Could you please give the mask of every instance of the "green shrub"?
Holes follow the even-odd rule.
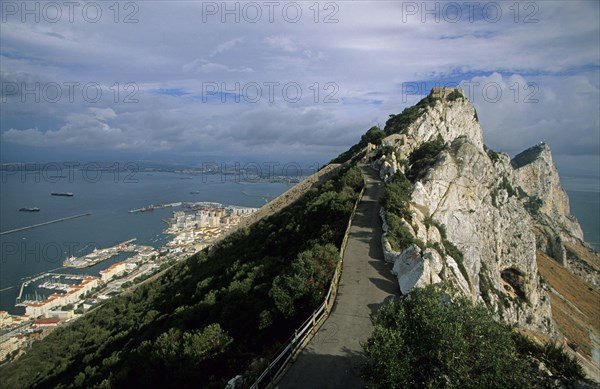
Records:
[[[484,149],[486,152],[486,153],[490,159],[493,163],[497,162],[500,158],[498,153],[484,145]]]
[[[315,306],[324,300],[325,293],[330,282],[339,257],[339,252],[335,246],[329,244],[324,246],[318,245],[299,254],[296,259],[292,262],[291,267],[286,274],[276,276],[269,294],[272,298],[277,309],[286,317],[292,317],[302,305],[297,302],[304,302],[304,305]]]
[[[463,94],[457,89],[455,89],[447,96],[447,100],[452,102],[453,101],[464,98]]]
[[[464,264],[464,257],[462,252],[449,240],[444,238],[443,244],[447,254],[453,258],[454,258],[458,266],[461,273],[469,285],[471,287],[471,282],[467,271]]]
[[[409,221],[413,218],[408,205],[412,191],[412,185],[408,180],[405,175],[400,172],[397,172],[393,179],[387,184],[381,201],[387,212],[392,213],[408,221]]]
[[[526,201],[524,205],[524,206],[530,213],[535,214],[539,212],[539,210],[543,205],[543,201],[537,196],[529,196]]]
[[[395,251],[402,251],[410,245],[414,243],[417,243],[411,232],[408,229],[405,224],[403,224],[400,217],[390,212],[386,212],[386,219],[388,224],[389,230],[388,228],[387,238],[390,244]]]
[[[405,108],[400,114],[391,114],[385,125],[384,130],[386,135],[390,135],[396,133],[406,133],[409,126],[421,116],[425,109],[435,106],[438,99],[430,95],[428,95],[420,101],[414,106]]]
[[[344,163],[349,161],[354,160],[360,157],[359,152],[362,150],[370,143],[377,145],[381,145],[382,141],[386,134],[377,126],[373,126],[362,136],[359,142],[351,147],[346,151],[342,153],[337,157],[333,159],[330,163]]]
[[[543,362],[547,368],[551,371],[553,375],[561,376],[569,380],[575,380],[584,378],[585,376],[582,368],[574,357],[570,356],[560,347],[552,343],[541,346],[534,342],[526,336],[516,331],[513,334],[513,339],[518,351],[522,355],[529,355]]]
[[[433,164],[437,158],[441,151],[445,149],[445,143],[440,135],[438,133],[438,137],[432,141],[425,142],[411,153],[409,157],[410,169],[406,172],[406,177],[413,183],[422,178]]]
[[[366,378],[377,387],[397,388],[527,388],[536,386],[535,378],[525,363],[520,359],[511,337],[510,328],[495,321],[483,305],[475,305],[465,298],[460,297],[451,300],[441,291],[432,286],[412,290],[407,298],[390,302],[381,306],[372,318],[374,329],[371,336],[363,347],[369,362],[365,369]]]

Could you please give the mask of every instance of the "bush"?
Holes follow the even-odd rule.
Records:
[[[525,209],[529,211],[529,212],[533,214],[538,214],[539,210],[543,205],[543,201],[537,196],[529,196],[526,201],[524,205]]]
[[[463,94],[457,89],[455,89],[447,96],[447,100],[450,101],[454,101],[460,98],[464,98]]]
[[[402,222],[403,219],[409,222],[412,220],[412,213],[409,207],[409,202],[412,190],[412,185],[405,176],[401,172],[397,172],[393,179],[386,185],[384,194],[382,198],[382,204],[385,208],[388,227],[387,238],[394,250],[401,251],[413,243],[417,243],[412,234]]]
[[[273,298],[274,303],[278,310],[286,317],[290,317],[294,315],[299,307],[303,305],[314,306],[322,302],[330,282],[339,257],[339,252],[335,246],[329,244],[324,246],[318,245],[299,254],[297,258],[292,262],[290,270],[286,274],[277,276],[274,281],[269,295]]]
[[[377,145],[381,145],[382,141],[386,134],[376,126],[373,126],[362,136],[359,142],[346,151],[342,153],[337,157],[333,159],[330,163],[343,163],[355,159],[359,156],[358,153],[366,147],[370,143]]]
[[[438,136],[435,140],[426,142],[412,152],[409,157],[410,168],[405,176],[413,183],[422,178],[433,164],[441,151],[445,149],[445,143],[439,133]]]
[[[432,286],[414,290],[405,299],[392,301],[382,306],[372,317],[374,329],[372,335],[363,347],[366,355],[370,360],[365,369],[366,378],[376,386],[394,388],[440,388],[527,388],[536,386],[535,379],[526,364],[520,359],[511,336],[511,329],[505,325],[495,322],[483,305],[473,305],[468,299],[460,297],[452,301],[441,291]]]
[[[464,264],[464,256],[462,252],[450,241],[448,239],[444,238],[443,244],[447,254],[453,258],[454,258],[458,266],[461,273],[466,280],[469,285],[471,286],[470,278]]]
[[[493,163],[497,162],[500,158],[498,153],[484,145],[484,149],[486,152],[486,153],[490,159]]]
[[[386,135],[390,135],[396,133],[406,133],[409,126],[421,116],[425,109],[435,106],[438,99],[430,95],[429,95],[413,106],[405,108],[401,113],[396,115],[394,114],[390,115],[386,123],[384,130]]]
[[[561,376],[569,380],[583,379],[585,375],[582,368],[574,357],[570,356],[561,348],[553,343],[549,343],[543,346],[536,344],[526,336],[516,331],[513,334],[513,339],[519,353],[523,355],[529,355],[543,362],[553,375]]]
[[[410,245],[417,242],[416,241],[412,234],[408,229],[405,224],[403,224],[399,216],[389,212],[386,212],[386,218],[389,228],[386,236],[391,245],[394,250],[398,251],[402,251]]]
[[[398,172],[390,182],[386,185],[384,194],[382,198],[382,204],[386,209],[386,211],[394,214],[408,221],[410,221],[412,217],[408,204],[412,191],[412,185],[405,175],[400,172]]]

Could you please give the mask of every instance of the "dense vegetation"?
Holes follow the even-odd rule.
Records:
[[[390,135],[396,133],[405,133],[408,128],[416,119],[420,117],[424,109],[435,106],[437,99],[430,95],[428,96],[419,101],[416,105],[405,108],[401,113],[396,115],[392,114],[387,121],[384,130],[386,135]]]
[[[555,346],[540,347],[523,336],[513,333],[507,325],[496,322],[482,303],[475,305],[465,298],[450,298],[433,285],[420,289],[414,289],[407,298],[392,301],[382,306],[372,317],[374,332],[363,348],[370,361],[365,370],[366,378],[379,387],[396,388],[521,388],[552,387],[524,356],[532,356],[542,360],[555,375],[570,379],[582,378],[581,368],[575,361]]]
[[[359,152],[365,148],[370,143],[376,145],[381,145],[382,141],[386,134],[377,126],[372,126],[366,133],[362,135],[360,140],[357,144],[353,145],[350,149],[342,153],[337,157],[330,162],[333,163],[343,163],[349,161],[354,158],[358,156]]]
[[[407,178],[413,183],[424,177],[428,170],[433,164],[441,151],[445,149],[445,143],[442,137],[438,134],[437,138],[431,141],[422,143],[421,145],[410,154],[409,159],[410,168],[406,174]]]
[[[514,157],[511,161],[511,163],[514,169],[520,168],[531,163],[537,159],[543,150],[542,145],[536,145],[525,150]]]
[[[331,163],[343,163],[349,161],[354,158],[370,143],[377,145],[381,145],[383,138],[395,133],[405,133],[409,125],[413,123],[423,112],[426,108],[435,106],[438,99],[433,97],[432,95],[428,95],[413,106],[405,108],[400,114],[392,114],[387,121],[383,131],[377,126],[372,127],[362,136],[360,141],[331,161]]]
[[[412,212],[409,207],[409,203],[412,190],[412,185],[403,173],[397,171],[392,180],[386,186],[381,202],[385,209],[385,215],[388,226],[387,238],[394,250],[402,250],[415,242],[421,247],[423,247],[422,242],[417,242],[402,219],[408,222],[412,221]]]
[[[322,300],[337,261],[339,246],[363,180],[358,167],[351,167],[281,211],[231,235],[211,253],[202,252],[175,266],[158,279],[139,286],[130,293],[107,301],[102,306],[67,326],[54,331],[46,339],[34,343],[30,351],[15,362],[0,369],[0,387],[209,387],[223,388],[227,380],[248,370],[258,371],[261,367],[258,358],[269,358]]]
[[[455,89],[447,96],[446,100],[451,102],[456,100],[460,98],[464,98],[463,94],[457,89]]]

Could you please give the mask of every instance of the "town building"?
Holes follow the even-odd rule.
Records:
[[[124,273],[127,269],[127,263],[125,262],[119,262],[112,265],[108,268],[104,270],[100,271],[101,278],[102,282],[107,282],[111,280],[113,278]]]
[[[26,310],[25,315],[36,318],[42,316],[47,316],[51,309],[71,304],[75,304],[86,294],[99,285],[99,279],[92,277],[86,277],[78,284],[69,286],[66,293],[53,293],[45,300],[41,302],[31,303],[27,304],[25,308]]]

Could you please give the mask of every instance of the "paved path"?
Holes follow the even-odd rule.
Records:
[[[369,167],[361,167],[367,185],[362,200],[358,206],[355,218],[352,225],[344,258],[344,265],[337,296],[331,315],[279,383],[278,387],[282,389],[297,388],[362,388],[366,385],[359,376],[360,370],[366,360],[362,353],[361,343],[365,343],[372,331],[370,315],[385,299],[400,293],[396,278],[390,273],[391,265],[384,263],[381,245],[381,222],[379,216],[379,199],[383,192],[383,184],[379,179],[376,172]]]

